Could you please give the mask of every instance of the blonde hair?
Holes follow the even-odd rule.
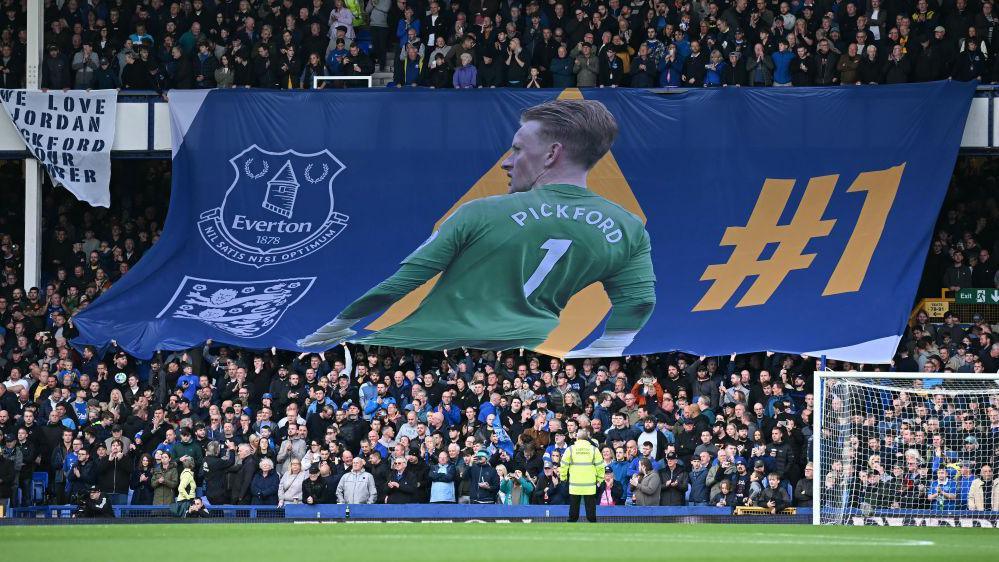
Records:
[[[567,158],[589,170],[608,152],[618,133],[617,121],[602,102],[591,100],[555,100],[526,109],[521,116],[521,123],[539,122],[541,135],[550,141],[562,143]]]

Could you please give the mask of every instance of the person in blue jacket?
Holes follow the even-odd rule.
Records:
[[[725,71],[727,64],[723,58],[721,52],[716,49],[711,52],[709,63],[705,65],[706,73],[704,83],[704,87],[717,87],[723,85],[722,77]]]
[[[691,469],[688,479],[690,486],[688,501],[688,505],[693,506],[707,506],[709,499],[709,489],[706,483],[706,479],[708,467],[703,465],[699,456],[696,455],[691,458]]]
[[[258,468],[258,472],[254,475],[250,485],[250,490],[254,505],[278,505],[279,478],[274,471],[274,463],[268,457],[260,460]]]
[[[389,404],[397,404],[396,399],[389,395],[387,386],[383,382],[379,382],[377,386],[377,392],[375,396],[367,401],[364,408],[365,417],[369,419],[379,410],[387,410]]]
[[[771,57],[774,63],[774,71],[773,86],[791,86],[791,80],[790,65],[795,56],[789,49],[787,41],[781,40],[778,45],[778,52],[772,53]]]
[[[677,87],[681,84],[683,69],[683,58],[679,55],[677,47],[674,43],[667,47],[665,56],[661,60],[658,65],[659,75],[659,83],[660,87]]]
[[[665,468],[665,463],[662,461],[658,461],[652,457],[652,442],[646,441],[642,443],[640,448],[641,454],[632,459],[628,473],[628,480],[632,476],[639,473],[639,463],[642,458],[648,458],[652,464],[654,470],[659,471]]]
[[[431,466],[429,471],[430,487],[429,503],[456,503],[456,492],[455,481],[457,478],[456,464],[452,463],[446,451],[441,451],[438,455],[438,463]]]
[[[931,502],[933,511],[947,511],[957,509],[957,500],[958,492],[956,482],[949,477],[948,471],[944,468],[937,469],[937,480],[931,483],[928,493],[927,498]]]
[[[452,402],[452,396],[450,392],[445,392],[441,397],[441,401],[433,411],[441,413],[444,417],[444,422],[446,427],[460,426],[462,414],[460,408]]]
[[[179,377],[176,384],[176,388],[183,389],[183,393],[185,398],[192,402],[195,400],[199,381],[199,376],[193,373],[193,366],[185,362],[182,367],[183,374]]]

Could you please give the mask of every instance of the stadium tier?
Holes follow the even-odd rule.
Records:
[[[0,0],[0,103],[0,186],[0,246],[0,552],[19,562],[59,548],[81,560],[130,558],[136,544],[155,561],[178,543],[150,526],[63,527],[45,536],[27,524],[201,522],[183,531],[194,557],[286,558],[289,540],[348,557],[397,558],[405,541],[409,560],[510,557],[496,544],[531,543],[524,560],[603,560],[635,554],[713,559],[781,559],[991,559],[999,520],[999,279],[995,86],[999,78],[999,14],[984,0]],[[579,520],[619,524],[566,526],[564,533],[524,526],[346,526],[383,522],[575,523]],[[727,527],[626,525],[652,523],[727,523]],[[243,530],[231,522],[298,522]]]
[[[799,86],[853,84],[891,84],[942,79],[994,81],[999,77],[997,20],[991,0],[833,2],[757,0],[713,1],[590,0],[537,2],[386,0],[271,0],[115,1],[45,0],[41,88],[153,90],[249,87],[289,89],[339,87],[369,83],[357,78],[374,77],[374,84],[452,88],[636,87]],[[24,2],[5,0],[0,18],[0,88],[23,88],[28,42]]]

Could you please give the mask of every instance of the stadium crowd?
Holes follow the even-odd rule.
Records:
[[[111,504],[171,505],[180,513],[202,513],[203,504],[286,504],[454,502],[517,504],[565,504],[569,490],[559,470],[563,452],[585,428],[603,453],[606,478],[598,490],[600,505],[755,506],[775,511],[812,502],[812,375],[817,358],[766,353],[714,358],[674,353],[566,362],[520,350],[451,350],[449,354],[347,345],[318,354],[242,349],[208,342],[202,347],[158,354],[150,361],[138,361],[117,347],[72,349],[72,316],[116,283],[159,238],[170,171],[166,163],[115,162],[113,210],[89,208],[62,190],[45,191],[44,286],[24,291],[17,196],[6,194],[0,227],[0,499],[22,505],[107,499]],[[999,509],[999,488],[991,481],[999,433],[999,404],[980,401],[972,405],[929,398],[855,414],[833,407],[829,431],[850,427],[844,438],[856,459],[821,476],[829,490],[860,489],[852,484],[876,474],[860,497],[905,498],[907,507],[934,507],[933,467],[951,467],[960,485],[943,507]],[[988,322],[929,324],[919,315],[902,343],[893,366],[830,364],[834,369],[999,372],[999,345]],[[943,243],[946,255],[973,254],[972,279],[991,259],[980,254],[998,242],[999,207],[987,189],[996,176],[995,160],[963,159],[959,165],[930,255]],[[926,281],[936,291],[948,285],[951,274],[936,272],[929,261]],[[1,177],[18,175],[18,165],[0,165]],[[963,451],[974,440],[973,452],[947,456],[940,451]],[[885,431],[865,435],[872,423]]]
[[[520,0],[83,0],[44,0],[45,42],[42,82],[44,88],[155,90],[228,87],[311,88],[315,76],[369,76],[377,70],[392,71],[394,85],[442,88],[509,87],[612,87],[793,86],[900,83],[943,79],[999,81],[999,23],[992,0]],[[0,18],[0,87],[21,87],[24,81],[26,0],[3,0]]]

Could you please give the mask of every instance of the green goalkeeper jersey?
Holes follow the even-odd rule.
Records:
[[[533,348],[541,344],[558,324],[559,314],[573,295],[594,282],[602,282],[615,308],[619,303],[654,302],[654,277],[649,236],[640,219],[623,208],[586,189],[572,185],[554,184],[523,192],[485,198],[466,203],[442,224],[440,229],[403,261],[404,265],[424,266],[426,271],[443,272],[439,280],[417,309],[403,320],[363,339],[365,343],[426,349],[441,349],[462,346],[489,349]],[[632,317],[617,315],[615,329],[639,330],[649,316],[650,307]],[[376,311],[351,309],[354,304],[340,315],[356,319]]]

